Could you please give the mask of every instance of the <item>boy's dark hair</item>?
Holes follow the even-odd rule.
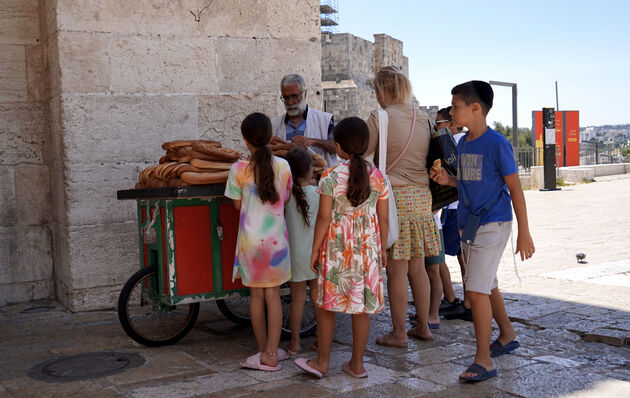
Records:
[[[449,107],[439,109],[436,114],[436,120],[440,120],[441,119],[451,121],[452,119],[450,115],[450,111],[452,107],[453,106],[447,106]]]
[[[349,117],[340,121],[334,128],[334,141],[339,144],[342,150],[350,156],[350,166],[347,191],[346,196],[353,206],[358,206],[367,200],[370,194],[370,190],[369,177],[367,169],[369,164],[361,157],[367,149],[369,138],[369,132],[367,124],[361,119],[357,117]]]
[[[299,147],[295,147],[288,151],[285,157],[289,164],[293,178],[292,192],[296,202],[298,210],[302,216],[306,225],[310,227],[310,221],[308,215],[309,209],[309,205],[306,199],[302,186],[296,182],[298,178],[306,178],[313,163],[312,156],[305,150]]]
[[[493,98],[494,96],[492,87],[486,82],[477,80],[473,80],[468,82],[457,85],[451,91],[451,95],[458,95],[469,107],[472,103],[477,102],[481,105],[484,116],[486,116],[493,105]]]
[[[270,119],[265,115],[261,113],[252,113],[245,117],[241,124],[241,131],[242,135],[247,141],[251,145],[257,149],[252,153],[249,167],[253,169],[255,182],[260,200],[264,203],[266,202],[275,203],[279,200],[279,195],[275,186],[275,174],[273,168],[273,154],[271,149],[268,144],[272,136],[272,127]]]

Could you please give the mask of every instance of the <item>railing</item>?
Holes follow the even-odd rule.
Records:
[[[514,148],[514,154],[517,165],[518,166],[519,174],[527,174],[530,172],[531,166],[536,165],[534,157],[533,147],[520,147],[518,148]]]
[[[580,165],[591,165],[604,164],[619,163],[623,162],[623,157],[619,148],[614,148],[609,145],[597,142],[593,142],[583,141],[580,146]]]
[[[580,146],[580,165],[590,165],[603,164],[622,163],[624,160],[620,148],[613,148],[612,146],[600,143],[582,142]],[[544,153],[544,148],[540,147],[533,148],[531,147],[514,148],[514,155],[518,166],[519,174],[529,174],[532,166],[543,165]],[[556,146],[556,173],[558,173],[561,158],[560,147]]]

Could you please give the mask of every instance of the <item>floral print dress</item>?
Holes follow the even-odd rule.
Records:
[[[384,299],[380,234],[376,210],[377,200],[387,200],[389,192],[380,169],[374,168],[370,171],[370,186],[371,190],[368,200],[354,208],[346,196],[349,173],[349,163],[345,162],[323,172],[317,192],[333,197],[332,219],[320,253],[320,267],[318,275],[318,306],[329,311],[348,313],[376,313],[384,309]]]
[[[292,178],[288,162],[282,158],[274,157],[273,162],[276,189],[279,194],[279,199],[274,205],[267,202],[263,203],[260,199],[254,179],[254,174],[247,160],[240,160],[232,165],[226,185],[225,196],[232,199],[242,200],[232,281],[241,276],[243,285],[250,287],[271,287],[278,286],[290,279],[291,275],[290,253],[286,225],[284,215],[284,203],[291,196]]]

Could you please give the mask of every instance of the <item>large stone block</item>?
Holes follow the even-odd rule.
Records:
[[[26,69],[27,93],[28,101],[42,101],[46,100],[46,82],[47,74],[45,61],[46,49],[42,43],[37,45],[30,45],[25,47]]]
[[[66,178],[64,170],[58,167],[51,167],[50,176],[51,197],[52,195],[51,206],[52,210],[51,221],[65,225],[68,225],[68,219],[67,204],[66,196],[67,198]]]
[[[238,38],[219,38],[216,45],[219,70],[219,90],[223,93],[279,93],[280,80],[285,74],[296,73],[302,75],[305,79],[309,89],[316,87],[321,90],[321,71],[320,67],[321,49],[319,43],[301,40],[252,39]]]
[[[73,312],[98,310],[116,308],[117,303],[122,287],[118,285],[108,286],[100,286],[81,289],[72,289],[65,285],[59,278],[56,282],[56,291],[59,302]]]
[[[47,86],[48,97],[53,98],[61,93],[61,71],[59,61],[59,48],[57,31],[48,36],[48,39],[46,44],[47,72],[46,76],[47,80],[46,84]]]
[[[0,284],[0,305],[10,304],[40,300],[53,297],[54,291],[54,283],[52,279],[48,280],[7,284],[5,285]]]
[[[0,43],[9,44],[36,44],[39,40],[39,0],[3,0],[0,6]]]
[[[108,45],[110,35],[106,33],[88,32],[61,32],[57,35],[59,55],[59,65],[61,72],[61,90],[65,93],[103,93],[108,92],[110,88],[109,65],[109,52]]]
[[[72,279],[72,273],[70,256],[68,251],[69,243],[68,238],[69,234],[69,230],[67,226],[55,222],[51,222],[52,238],[52,254],[54,265],[54,276],[56,280],[66,281],[70,282]]]
[[[319,11],[320,3],[318,0],[302,0],[298,1],[266,0],[268,30],[271,37],[281,38],[302,39],[311,40],[319,45],[320,31],[320,15]]]
[[[22,102],[27,100],[26,66],[25,55],[25,47],[22,45],[14,45],[0,44],[0,53],[3,55],[0,58],[0,103],[5,102]]]
[[[51,254],[51,239],[50,230],[45,226],[37,226],[33,227],[21,227],[3,228],[0,233],[0,248],[4,254],[0,260],[2,264],[0,268],[0,284],[8,284],[52,279],[53,271],[53,266]]]
[[[156,163],[164,153],[161,144],[165,141],[186,138],[192,139],[199,138],[197,123],[197,97],[188,95],[168,96],[107,96],[62,95],[62,124],[64,132],[63,153],[65,164],[72,163],[94,164],[99,163]]]
[[[271,76],[273,71],[268,67],[271,63],[269,59],[272,51],[273,39],[231,38],[218,38],[216,44],[219,81],[219,90],[223,93],[241,93],[245,92],[258,93],[270,92],[274,89],[279,81],[275,76]]]
[[[197,13],[204,8],[205,4],[210,3],[208,7],[200,13],[198,26],[199,31],[203,36],[224,37],[269,37],[266,16],[269,1],[265,0],[236,1],[232,0],[215,0],[206,2],[192,12]]]
[[[115,285],[122,286],[132,274],[139,269],[139,255],[137,222],[134,218],[133,221],[118,224],[70,227],[68,231],[68,250],[70,262],[71,279],[66,281],[67,286],[73,290]]]
[[[192,36],[198,31],[198,24],[190,11],[195,11],[200,2],[196,0],[139,0],[135,1],[117,0],[86,1],[81,0],[57,0],[57,7],[56,14],[58,30],[94,31],[139,34],[154,34]]]
[[[17,223],[17,216],[15,194],[15,183],[14,170],[13,166],[0,166],[0,230],[4,228],[15,226]],[[3,251],[2,253],[8,253]]]
[[[11,165],[21,163],[44,163],[45,157],[45,145],[47,133],[45,111],[45,104],[41,103],[14,103],[10,104],[0,104],[0,155],[0,164],[7,165]]]
[[[201,137],[207,139],[213,139],[220,142],[225,146],[233,148],[246,154],[247,150],[243,142],[240,130],[240,125],[245,116],[253,112],[262,112],[272,118],[280,112],[276,95],[268,94],[255,94],[251,95],[243,94],[226,95],[199,96],[199,129]]]
[[[145,164],[129,163],[99,163],[97,164],[69,164],[69,168],[65,172],[65,199],[65,210],[67,214],[68,225],[73,226],[99,224],[107,224],[132,220],[136,218],[135,202],[116,200],[116,190],[133,188],[137,180],[139,172],[147,166]],[[153,163],[157,164],[157,160]]]
[[[153,36],[149,37],[141,36],[115,35],[110,42],[111,88],[114,93],[213,93],[217,91],[217,73],[214,40],[206,37]]]
[[[18,225],[25,226],[38,226],[48,224],[51,208],[50,171],[48,165],[26,164],[19,164],[14,167],[15,173],[15,193]]]

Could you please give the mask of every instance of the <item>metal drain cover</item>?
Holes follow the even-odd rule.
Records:
[[[145,360],[141,355],[134,353],[106,352],[95,352],[71,356],[56,358],[37,365],[32,368],[27,372],[30,377],[38,380],[50,382],[65,382],[85,380],[107,376],[138,367],[144,364]]]

